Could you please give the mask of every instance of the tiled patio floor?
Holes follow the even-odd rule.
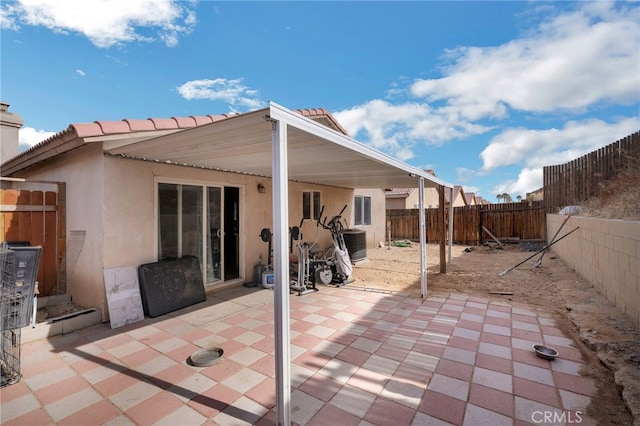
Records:
[[[595,424],[586,414],[586,407],[597,392],[594,381],[579,374],[584,361],[570,339],[564,336],[547,312],[529,307],[458,294],[432,294],[423,301],[402,296],[323,286],[319,292],[300,297],[291,295],[292,423],[303,425],[511,425],[568,423]],[[272,291],[239,287],[215,294],[203,303],[174,313],[112,330],[105,324],[21,346],[21,382],[0,389],[1,406],[0,421],[3,425],[128,425],[273,424],[275,400]],[[187,365],[186,358],[200,347],[220,346],[225,351],[221,361],[204,369]],[[531,344],[543,342],[558,349],[561,356],[553,362],[540,359],[531,351]]]

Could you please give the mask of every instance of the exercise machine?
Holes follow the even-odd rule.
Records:
[[[332,276],[331,282],[337,286],[342,286],[348,283],[348,279],[352,272],[352,266],[351,261],[345,241],[343,232],[345,227],[342,215],[348,206],[345,204],[340,212],[327,221],[328,217],[322,218],[322,214],[324,211],[324,206],[322,207],[316,223],[323,228],[330,231],[333,243],[331,246],[324,250],[323,255],[325,262],[330,265]]]

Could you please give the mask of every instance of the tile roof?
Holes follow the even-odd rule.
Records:
[[[472,200],[475,205],[476,203],[476,197],[474,192],[465,192],[464,194],[467,201],[468,205],[471,205]]]
[[[416,188],[388,188],[390,189],[385,189],[385,196],[389,197],[393,197],[408,196],[412,193],[418,189]],[[435,177],[436,175],[435,171],[431,169],[424,169],[424,171],[434,176]]]
[[[464,197],[464,193],[462,189],[462,186],[456,184],[453,188],[454,196],[453,194],[454,203],[457,198],[458,198],[459,194],[463,194]],[[449,203],[451,198],[450,193],[449,191],[445,191],[445,202]]]
[[[314,108],[310,109],[299,109],[295,111],[306,117],[313,118],[318,118],[322,117],[327,119],[337,130],[346,135],[348,135],[348,133],[338,122],[331,114],[329,111],[324,108]]]
[[[68,127],[22,152],[9,161],[33,152],[57,140],[67,140],[75,138],[84,138],[111,135],[164,130],[181,130],[218,122],[241,114],[235,113],[226,114],[182,117],[135,119],[130,118],[117,121],[105,120],[99,120],[92,123],[72,123]],[[329,127],[333,127],[344,134],[349,135],[346,131],[325,108],[313,108],[296,110],[300,115],[317,120],[326,120]]]
[[[408,196],[415,191],[416,191],[416,188],[393,188],[385,190],[385,196],[391,197]]]

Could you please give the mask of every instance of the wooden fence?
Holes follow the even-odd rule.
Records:
[[[483,227],[500,240],[504,242],[519,240],[544,240],[546,231],[545,222],[545,209],[543,201],[506,203],[474,206],[458,207],[453,208],[453,243],[465,245],[479,245],[492,238],[484,231]],[[419,240],[419,209],[399,209],[386,211],[387,221],[390,225],[392,239],[407,239],[415,241]],[[432,243],[439,242],[438,208],[425,209],[426,235],[427,242]],[[446,209],[446,228],[448,232],[448,209]]]
[[[565,164],[552,166],[547,166],[543,168],[544,195],[546,212],[556,212],[558,208],[579,203],[595,196],[600,196],[600,183],[611,178],[629,164],[629,159],[640,157],[640,132],[636,132],[622,139]]]
[[[65,237],[64,203],[60,204],[60,194],[53,191],[36,191],[9,189],[0,189],[0,241],[28,241],[29,245],[42,247],[37,279],[40,296],[47,296],[64,293],[67,289],[61,288],[58,281],[64,279]]]

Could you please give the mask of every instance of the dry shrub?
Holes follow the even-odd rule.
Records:
[[[591,198],[580,205],[581,209],[580,215],[613,219],[640,220],[640,155],[627,155],[625,158],[625,163],[622,169],[612,178],[604,182],[600,182],[600,196]]]

